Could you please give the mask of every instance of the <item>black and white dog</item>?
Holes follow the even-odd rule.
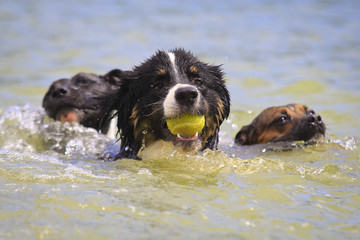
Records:
[[[116,92],[119,88],[119,83],[120,79],[117,77],[122,74],[121,70],[116,69],[109,72],[104,76],[86,73],[79,73],[69,79],[67,78],[57,80],[52,83],[44,97],[42,105],[48,116],[56,120],[64,122],[78,122],[84,126],[93,128],[112,137],[115,137],[115,133],[109,133],[109,126],[110,122],[109,119],[110,115],[107,111],[114,110],[108,108],[108,103],[103,101],[103,98],[107,95]],[[103,119],[104,115],[108,118]]]
[[[149,59],[137,66],[132,71],[118,72],[121,85],[116,93],[108,97],[106,102],[112,101],[111,106],[117,108],[118,125],[121,143],[121,148],[115,159],[128,158],[139,159],[139,151],[152,145],[159,141],[169,142],[178,149],[186,151],[197,151],[207,149],[216,149],[218,144],[219,128],[224,119],[228,117],[230,110],[230,98],[220,66],[209,65],[201,61],[191,53],[181,49],[175,49],[171,51],[159,51]],[[172,134],[167,127],[166,119],[175,118],[186,113],[205,116],[205,127],[193,136],[187,137]]]

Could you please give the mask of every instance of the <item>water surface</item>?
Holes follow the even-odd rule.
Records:
[[[359,1],[224,1],[91,1],[18,1],[0,2],[0,99],[0,200],[1,212],[0,239],[111,239],[115,238],[144,239],[360,239],[360,152],[359,147],[360,125],[360,28]],[[219,151],[206,151],[195,156],[179,155],[143,161],[125,160],[107,163],[100,159],[119,148],[115,141],[76,124],[54,122],[45,115],[41,105],[42,98],[51,82],[57,79],[74,75],[80,71],[103,74],[114,68],[127,69],[142,62],[158,49],[168,50],[176,47],[184,47],[208,63],[222,65],[231,94],[232,106],[230,117],[222,126]],[[320,113],[328,128],[327,137],[315,145],[260,145],[252,147],[238,147],[233,145],[233,138],[242,125],[248,124],[263,108],[295,102],[307,104]]]

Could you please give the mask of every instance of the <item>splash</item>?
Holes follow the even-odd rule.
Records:
[[[90,158],[101,158],[118,149],[115,143],[115,139],[108,138],[104,135],[100,134],[93,129],[84,127],[77,123],[60,122],[52,120],[47,116],[42,108],[26,104],[19,106],[14,106],[7,109],[0,117],[0,133],[4,136],[8,137],[0,139],[0,148],[18,151],[40,152],[53,151],[64,154],[68,156],[80,156]]]

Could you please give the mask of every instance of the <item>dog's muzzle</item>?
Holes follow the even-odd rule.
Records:
[[[163,104],[164,110],[164,114],[166,119],[176,118],[183,114],[187,113],[194,114],[199,114],[201,106],[200,105],[200,93],[197,88],[189,84],[178,84],[171,88],[168,94],[165,99]],[[186,151],[191,151],[197,149],[201,147],[200,132],[197,132],[194,136],[190,136],[186,137],[178,134],[173,136],[173,142],[175,146],[181,146],[182,149]]]
[[[200,94],[196,87],[188,84],[178,84],[171,88],[165,99],[163,104],[164,110],[164,114],[166,118],[173,118],[177,117],[182,114],[187,113],[191,113],[196,114],[200,106]]]

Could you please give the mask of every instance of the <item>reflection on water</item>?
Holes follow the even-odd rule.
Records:
[[[41,239],[45,238],[68,239],[111,239],[115,236],[126,236],[130,239],[161,239],[176,238],[185,239],[359,239],[360,214],[359,119],[360,28],[359,1],[232,1],[228,2],[160,1],[28,1],[0,2],[1,52],[0,77],[0,182],[1,216],[0,239]],[[44,111],[39,107],[44,93],[53,80],[71,76],[80,71],[102,74],[113,68],[129,69],[151,55],[157,49],[170,49],[179,46],[191,50],[202,59],[213,64],[223,64],[232,98],[231,117],[222,125],[219,151],[205,151],[194,156],[180,155],[143,161],[126,160],[106,163],[100,159],[119,150],[118,144],[93,130],[74,124],[55,122],[44,115]],[[261,110],[272,105],[281,105],[293,102],[307,104],[320,113],[327,125],[328,133],[324,140],[314,145],[262,145],[247,147],[234,146],[233,138],[242,125],[248,124]]]

